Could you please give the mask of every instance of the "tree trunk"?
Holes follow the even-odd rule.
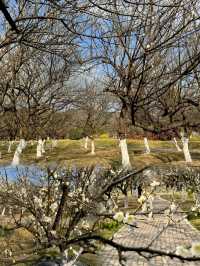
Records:
[[[19,144],[14,154],[13,160],[12,161],[12,165],[19,165],[20,161],[20,155],[22,151],[21,148],[20,144]]]
[[[195,193],[194,195],[196,200],[195,203],[196,206],[199,206],[200,202],[200,194],[199,193]]]
[[[87,150],[88,148],[88,139],[89,139],[87,135],[85,138],[84,148]]]
[[[12,161],[12,165],[19,165],[20,161],[20,155],[25,147],[26,147],[26,143],[24,139],[21,139],[18,145],[14,154],[13,160]]]
[[[91,155],[95,155],[95,144],[93,138],[91,141]]]
[[[120,143],[119,145],[121,150],[122,162],[122,167],[125,169],[130,169],[131,167],[131,165],[128,152],[127,144],[126,139],[120,139]]]
[[[3,217],[5,214],[5,212],[6,208],[4,207],[1,214]]]
[[[188,145],[189,139],[185,137],[182,137],[183,149],[183,151],[186,163],[187,162],[192,162],[192,160],[189,149]]]
[[[42,147],[41,148],[42,154],[45,153],[45,147],[44,149],[45,141],[44,139],[42,142]]]
[[[11,149],[12,143],[13,142],[9,141],[8,152],[9,153],[11,153]]]
[[[63,215],[64,210],[67,198],[68,188],[65,184],[64,184],[62,188],[62,194],[59,205],[56,215],[53,226],[52,225],[52,230],[56,230],[60,223],[62,215]]]
[[[148,142],[148,140],[145,136],[144,141],[145,149],[145,153],[149,154],[150,152],[150,148]]]
[[[182,151],[182,150],[179,146],[175,137],[174,136],[173,141],[176,147],[178,152]]]
[[[26,145],[26,141],[24,139],[20,139],[20,143],[19,144],[22,150],[25,149]]]
[[[42,157],[42,150],[43,142],[40,138],[38,141],[37,148],[36,157],[38,158]]]

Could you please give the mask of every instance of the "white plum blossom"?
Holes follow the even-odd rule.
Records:
[[[192,255],[195,256],[200,256],[200,242],[195,242],[192,244],[191,251]]]
[[[146,48],[149,49],[150,49],[151,45],[150,47],[150,44],[147,44]]]
[[[23,187],[22,186],[21,193],[23,196],[27,196],[27,192],[25,188]]]
[[[83,191],[81,190],[83,189],[79,188],[78,187],[77,192],[81,193]]]
[[[85,202],[89,203],[89,198],[85,198]]]
[[[6,256],[10,256],[11,258],[12,254],[12,251],[9,249],[5,249],[4,252]]]
[[[34,201],[36,205],[39,205],[37,206],[41,208],[42,206],[42,199],[37,197],[38,196],[34,196]]]
[[[114,175],[116,174],[115,171],[114,172],[111,168],[110,173]]]
[[[137,7],[139,12],[142,12],[144,7],[143,4],[139,5],[138,3]]]
[[[51,205],[51,209],[54,213],[55,212],[58,206],[57,202],[55,202]]]
[[[89,223],[87,221],[83,221],[82,224],[82,228],[88,230],[90,227]]]
[[[55,238],[56,234],[56,231],[55,230],[51,230],[50,232]]]
[[[194,211],[196,211],[198,209],[197,206],[193,206],[191,210]]]
[[[159,186],[160,184],[160,182],[154,180],[150,185],[153,187]]]
[[[170,209],[173,214],[176,210],[177,208],[177,207],[173,201],[171,205],[170,204]]]
[[[128,214],[130,213],[126,213],[125,218],[124,216],[123,222],[129,224],[133,223],[135,220],[135,216],[133,215]]]
[[[116,221],[121,222],[124,220],[124,213],[120,211],[121,212],[117,212],[113,217]]]
[[[43,216],[42,219],[45,223],[51,223],[52,219],[51,217],[47,216]]]
[[[184,246],[181,245],[176,247],[176,253],[175,251],[176,255],[179,255],[185,257],[189,255],[190,255],[190,253],[188,249]]]

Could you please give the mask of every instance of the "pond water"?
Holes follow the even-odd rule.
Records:
[[[10,180],[13,181],[17,179],[18,177],[23,176],[28,176],[32,181],[36,180],[35,181],[46,174],[46,171],[35,165],[20,165],[16,166],[10,165],[3,165],[5,166],[0,166],[0,177],[7,177],[9,181]]]

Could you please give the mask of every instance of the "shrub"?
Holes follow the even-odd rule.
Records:
[[[108,139],[109,138],[109,134],[108,133],[104,133],[100,135],[99,138],[102,139]]]
[[[115,221],[108,219],[108,220],[103,222],[101,225],[101,229],[116,230],[119,228],[119,223],[116,221]]]

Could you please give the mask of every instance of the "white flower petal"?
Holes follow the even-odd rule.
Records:
[[[124,218],[124,216],[123,212],[117,212],[114,216],[113,218],[119,222],[122,222]]]

